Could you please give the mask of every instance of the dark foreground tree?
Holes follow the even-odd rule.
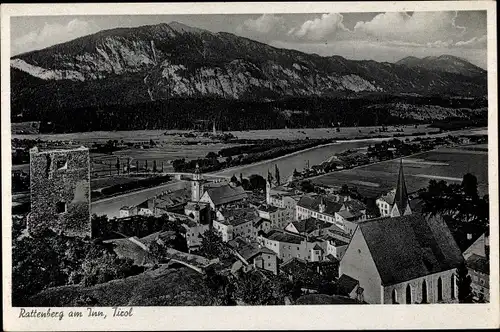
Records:
[[[458,298],[460,303],[472,303],[472,294],[471,285],[472,281],[471,278],[468,274],[468,270],[464,261],[461,265],[457,270],[458,280]]]

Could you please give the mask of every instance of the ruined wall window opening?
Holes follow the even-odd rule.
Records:
[[[63,213],[67,212],[67,206],[66,202],[62,201],[56,203],[56,212],[60,214]]]
[[[48,153],[46,156],[46,166],[45,171],[47,179],[48,178],[50,177],[50,171],[52,163],[52,159],[50,155]]]
[[[57,160],[56,165],[57,165],[57,169],[59,170],[63,170],[67,169],[67,159],[65,158],[63,159],[61,159]]]

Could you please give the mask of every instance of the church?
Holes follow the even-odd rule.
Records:
[[[461,252],[444,220],[439,215],[431,216],[418,213],[412,213],[406,188],[402,164],[401,162],[398,179],[398,183],[392,202],[385,202],[388,206],[379,207],[383,217],[365,221],[359,223],[340,263],[339,276],[343,279],[353,280],[352,284],[356,286],[356,292],[350,292],[358,299],[371,304],[402,304],[447,303],[458,302],[457,269],[464,261]]]

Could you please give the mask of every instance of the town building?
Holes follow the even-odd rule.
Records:
[[[258,237],[259,243],[275,252],[279,258],[285,261],[295,257],[310,261],[320,261],[324,260],[325,250],[322,246],[326,245],[322,241],[318,241],[314,238],[310,238],[281,230],[272,229],[269,233],[260,235]]]
[[[164,215],[168,216],[169,220],[177,222],[186,230],[182,233],[186,240],[187,245],[190,252],[199,249],[201,245],[202,241],[202,236],[210,227],[210,223],[201,223],[188,216],[172,212],[168,212]]]
[[[466,265],[468,269],[469,275],[471,278],[471,284],[473,300],[477,302],[489,302],[490,298],[489,289],[489,247],[489,232],[486,232],[479,237],[471,246],[464,251],[463,255],[466,260]]]
[[[258,235],[253,225],[261,219],[258,214],[255,208],[242,205],[230,205],[219,209],[216,213],[216,218],[213,222],[213,227],[221,236],[223,241],[226,242],[230,241],[239,236],[246,238],[254,238]]]
[[[254,224],[253,226],[257,236],[258,235],[261,233],[267,234],[272,228],[271,221],[267,219],[261,218],[259,218]]]
[[[91,205],[90,184],[90,160],[88,148],[82,147],[58,147],[54,149],[47,149],[36,147],[30,149],[30,191],[31,211],[27,219],[27,227],[29,232],[33,234],[45,229],[51,229],[56,232],[69,236],[77,236],[82,237],[91,236],[91,222],[90,209]]]
[[[309,218],[314,218],[326,221],[326,222],[335,223],[335,213],[339,211],[342,206],[342,204],[329,199],[323,195],[304,195],[297,204],[296,209],[296,220],[308,219]]]
[[[296,209],[296,219],[299,220],[311,218],[311,217],[317,219],[336,225],[341,228],[346,230],[352,234],[357,226],[358,222],[366,220],[366,206],[361,202],[352,198],[338,195],[313,195],[304,195],[297,204]]]
[[[232,186],[228,184],[224,184],[219,186],[207,188],[199,201],[209,203],[212,209],[215,210],[218,208],[231,204],[241,202],[246,200],[248,196],[243,187],[239,186]]]
[[[120,218],[130,217],[135,215],[156,216],[160,216],[168,212],[183,213],[185,205],[190,201],[191,195],[191,191],[184,189],[180,189],[173,191],[168,191],[150,198],[143,202],[135,206],[123,206],[119,212]]]
[[[274,275],[278,275],[279,265],[278,258],[275,252],[248,238],[237,237],[227,243],[237,252],[237,255],[240,259],[240,264],[234,263],[237,265],[232,267],[237,269],[239,265],[240,267],[251,265],[255,268],[272,272]]]
[[[412,211],[405,180],[404,175],[403,164],[401,159],[400,164],[398,179],[396,188],[387,193],[376,200],[376,203],[379,209],[381,217],[385,217],[386,216],[395,217],[403,215],[408,215],[412,213]]]
[[[209,204],[201,202],[188,202],[184,208],[184,215],[188,216],[198,223],[203,224],[211,224],[212,220],[212,212]]]
[[[489,302],[490,297],[489,286],[489,276],[490,272],[489,263],[489,257],[472,254],[467,258],[466,263],[471,281],[471,289],[474,301],[479,302]]]
[[[285,231],[298,234],[305,236],[317,236],[321,235],[322,230],[332,226],[332,224],[315,218],[306,218],[308,219],[303,219],[295,221],[290,222],[284,227]]]
[[[427,216],[420,214],[414,214],[390,218],[380,218],[366,221],[359,224],[340,263],[339,274],[344,274],[358,281],[360,286],[363,290],[363,298],[365,302],[378,304],[415,303],[433,303],[456,302],[458,297],[456,269],[463,263],[462,254],[446,224],[439,216]]]
[[[273,228],[283,229],[287,224],[291,220],[293,220],[294,216],[293,210],[285,208],[281,208],[270,205],[264,204],[257,207],[258,214],[262,218],[270,221],[272,229]]]

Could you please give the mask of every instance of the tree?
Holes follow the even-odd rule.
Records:
[[[279,186],[281,184],[280,179],[280,175],[278,166],[275,163],[275,174],[276,184]]]
[[[293,177],[295,178],[300,176],[300,173],[296,170],[298,169],[294,169],[293,173]]]
[[[235,297],[249,305],[266,305],[281,304],[283,303],[281,299],[277,298],[275,291],[278,289],[275,284],[265,277],[258,271],[253,271],[246,273],[241,272],[236,286]]]
[[[215,152],[211,151],[206,155],[207,160],[208,159],[217,159],[217,154]]]
[[[209,295],[211,299],[212,305],[237,305],[233,297],[235,289],[234,285],[230,282],[229,278],[216,272],[214,268],[211,266],[205,270],[205,274],[203,279],[204,283],[208,290]]]
[[[266,187],[266,180],[261,176],[257,174],[251,174],[249,178],[250,185],[253,190],[265,189]]]
[[[343,195],[348,195],[350,191],[349,192],[349,188],[347,184],[343,184],[341,188],[340,193]]]
[[[120,174],[120,161],[118,156],[116,160],[116,165],[117,173]]]
[[[198,254],[207,258],[212,259],[216,258],[225,259],[232,257],[232,255],[229,249],[226,245],[222,240],[221,236],[213,229],[209,229],[201,235],[202,239],[200,248]]]
[[[464,262],[457,268],[458,282],[458,298],[460,303],[472,303],[472,294],[471,285],[472,281],[470,276],[468,274],[468,270]]]
[[[470,173],[468,173],[463,176],[463,179],[461,185],[466,198],[473,200],[478,199],[478,191],[477,186],[478,184],[476,176]]]
[[[308,193],[314,191],[314,187],[311,182],[312,181],[306,180],[304,182],[303,180],[300,184],[301,191]]]

